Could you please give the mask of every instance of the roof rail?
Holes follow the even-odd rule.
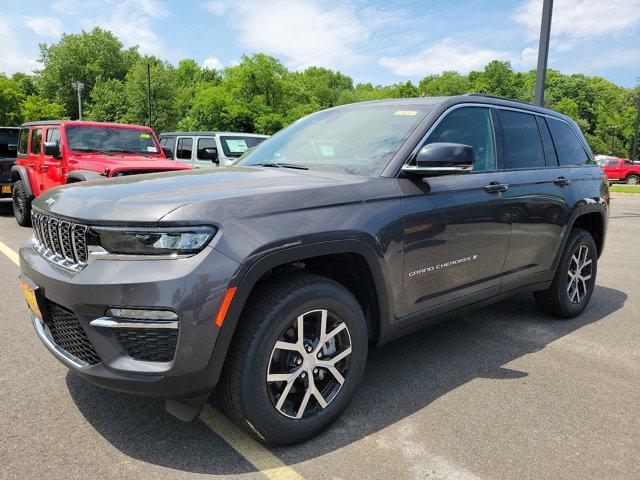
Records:
[[[491,98],[505,100],[524,104],[529,105],[534,105],[531,103],[515,99],[495,95],[476,93],[466,93],[465,96],[473,96]]]

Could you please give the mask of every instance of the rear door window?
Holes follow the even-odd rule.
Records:
[[[480,107],[463,107],[452,111],[440,122],[426,140],[423,146],[430,143],[447,142],[467,145],[473,147],[475,159],[473,171],[488,171],[497,169],[494,142],[494,136],[490,112],[488,108]]]
[[[582,143],[572,128],[566,122],[550,118],[546,118],[553,138],[560,165],[582,165],[588,163],[589,157]]]
[[[24,128],[20,130],[18,145],[18,153],[22,155],[26,155],[27,154],[29,139],[29,128]]]
[[[181,159],[191,159],[192,157],[193,140],[191,138],[187,138],[183,137],[178,139],[176,151],[176,158]]]
[[[506,110],[501,110],[500,112],[505,140],[504,163],[506,169],[530,168],[545,167],[545,157],[540,135],[536,121],[535,116],[531,114]]]
[[[32,131],[31,140],[30,153],[35,155],[40,154],[41,150],[43,129],[41,128],[34,128]]]

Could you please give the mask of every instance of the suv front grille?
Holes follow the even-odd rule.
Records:
[[[116,330],[116,335],[123,348],[130,357],[140,360],[163,362],[171,361],[174,356],[176,348],[178,333],[178,329],[131,329],[121,328]]]
[[[73,356],[91,365],[95,365],[101,362],[100,358],[86,335],[76,316],[68,309],[54,302],[48,300],[46,301],[48,313],[44,321],[50,332],[53,340],[58,346]]]
[[[87,264],[88,254],[86,237],[88,226],[67,221],[33,211],[31,215],[34,234],[36,240],[35,247],[42,256],[63,267],[75,270],[80,270]]]

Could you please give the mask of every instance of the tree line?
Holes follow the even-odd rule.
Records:
[[[303,71],[291,71],[275,58],[262,54],[246,56],[236,65],[217,70],[202,68],[192,59],[181,60],[176,67],[154,56],[141,55],[136,47],[127,48],[110,32],[96,28],[88,32],[63,35],[57,43],[40,45],[42,68],[30,74],[17,73],[10,77],[0,73],[0,125],[19,125],[25,121],[60,118],[78,118],[77,94],[71,87],[71,82],[79,81],[85,84],[83,95],[83,118],[97,121],[142,124],[147,124],[147,65],[151,66],[152,126],[156,131],[181,130],[227,130],[272,134],[300,117],[318,110],[348,103],[389,98],[454,95],[472,92],[496,95],[528,102],[534,101],[535,70],[516,73],[508,62],[492,61],[482,70],[465,74],[449,71],[425,77],[416,85],[409,81],[391,85],[355,84],[349,76],[326,68],[310,67]],[[595,153],[628,157],[633,139],[637,100],[640,95],[640,83],[634,88],[623,88],[603,78],[576,74],[568,75],[549,69],[544,105],[574,118],[580,125]]]

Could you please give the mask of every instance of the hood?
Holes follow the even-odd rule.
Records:
[[[222,221],[226,218],[237,218],[294,208],[311,208],[318,205],[362,201],[369,190],[365,185],[382,179],[330,173],[266,167],[227,167],[174,172],[166,172],[83,182],[50,190],[39,196],[33,204],[37,210],[91,223],[130,225],[154,224],[175,210],[187,206],[182,216],[177,212],[171,216],[173,221],[199,222]]]
[[[188,165],[161,157],[155,156],[151,157],[131,154],[123,155],[84,154],[69,157],[68,162],[74,166],[74,169],[84,169],[101,172],[107,169],[111,171],[116,170],[182,170],[191,169]]]

